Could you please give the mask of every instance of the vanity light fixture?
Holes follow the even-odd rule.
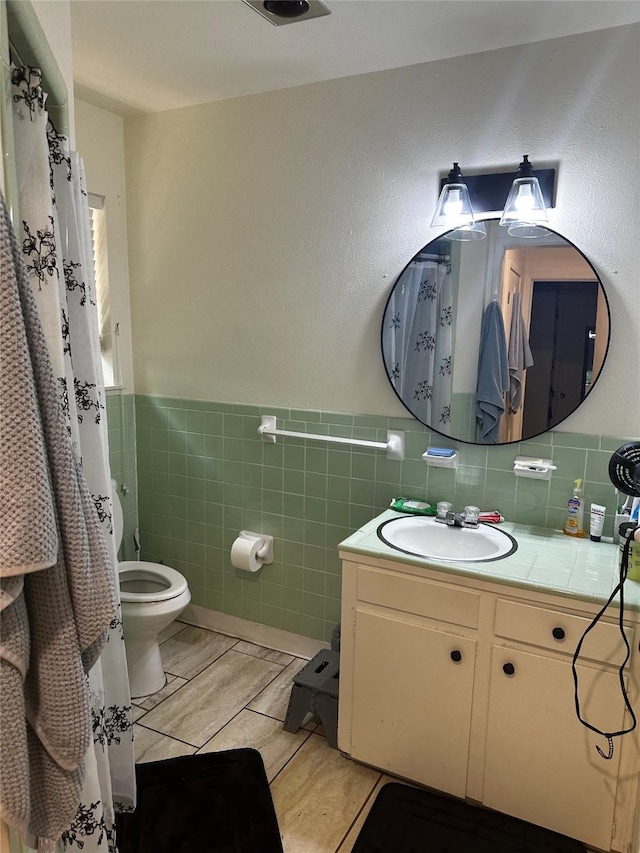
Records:
[[[532,166],[527,155],[523,155],[523,159],[520,164],[506,201],[500,222],[501,226],[508,226],[508,233],[513,236],[524,237],[536,237],[540,233],[539,228],[549,222],[544,200],[538,179],[534,174]]]
[[[547,210],[554,206],[556,170],[552,168],[540,169],[534,172],[527,155],[524,155],[514,179],[513,172],[499,172],[463,176],[457,161],[446,178],[441,179],[441,190],[431,227],[447,231],[446,240],[477,240],[486,236],[485,223],[476,217],[481,213],[501,214],[500,224],[508,227],[509,234],[518,237],[538,237],[548,222]]]

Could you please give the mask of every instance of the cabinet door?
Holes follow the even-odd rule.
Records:
[[[610,850],[619,761],[620,739],[615,739],[614,759],[605,760],[596,751],[596,743],[607,753],[607,741],[588,730],[578,721],[575,710],[573,681],[570,662],[509,649],[494,645],[492,659],[483,802],[490,807],[569,836],[599,848]],[[623,705],[617,673],[585,666],[578,666],[582,717],[603,730],[620,730],[623,722]]]
[[[475,656],[475,641],[391,616],[356,610],[352,726],[352,757],[395,774],[461,797],[465,796]]]

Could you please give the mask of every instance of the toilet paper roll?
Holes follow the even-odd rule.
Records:
[[[241,570],[252,572],[258,571],[263,566],[263,560],[256,555],[264,544],[263,540],[243,537],[238,537],[233,543],[231,549],[231,561],[233,566]]]

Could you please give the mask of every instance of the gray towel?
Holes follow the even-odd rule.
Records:
[[[509,387],[509,376],[506,339],[503,319],[499,303],[493,299],[484,311],[481,328],[476,399],[476,416],[480,443],[495,444],[499,441],[500,419],[505,410],[504,395]]]
[[[86,673],[99,657],[110,624],[117,614],[113,570],[94,504],[73,451],[59,401],[45,341],[21,254],[0,192],[0,469],[0,654],[0,798],[2,819],[42,851],[49,850],[76,816],[83,776],[83,760],[92,737]]]
[[[508,359],[510,379],[509,392],[509,406],[512,413],[517,412],[521,405],[522,399],[522,384],[524,371],[534,364],[526,329],[522,315],[521,308],[520,294],[515,291],[513,298],[508,351]]]

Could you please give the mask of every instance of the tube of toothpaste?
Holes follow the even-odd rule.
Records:
[[[503,516],[496,510],[491,511],[482,511],[479,513],[478,520],[491,523],[499,523],[505,520]]]

